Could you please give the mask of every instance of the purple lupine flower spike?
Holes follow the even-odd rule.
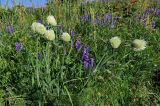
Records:
[[[7,26],[5,30],[7,33],[12,34],[14,31],[13,26]]]
[[[88,24],[89,20],[89,17],[86,11],[85,12],[85,16],[84,14],[85,20]]]
[[[78,39],[76,42],[76,46],[75,44],[77,51],[80,51],[81,45],[80,41]]]
[[[70,33],[73,38],[75,34],[75,33],[72,29]]]
[[[89,20],[89,16],[87,15],[85,15],[85,20],[88,24]]]
[[[84,59],[86,54],[88,54],[89,49],[87,48],[89,47],[84,47],[84,48],[81,60],[83,60]]]
[[[87,69],[88,69],[89,65],[88,61],[84,61],[84,68]]]
[[[109,14],[107,12],[105,16],[104,15],[104,20],[107,21],[109,21],[111,18]]]
[[[84,57],[84,60],[89,62],[89,53],[86,53]]]
[[[160,9],[157,9],[156,14],[158,16],[160,16]]]
[[[102,0],[102,4],[106,3],[105,2],[105,0]]]
[[[17,42],[16,41],[15,46],[16,52],[20,52],[21,51],[22,47],[21,43]]]
[[[89,53],[86,53],[84,57],[84,68],[87,69],[88,69],[89,65]]]
[[[150,12],[148,9],[144,11],[144,16],[147,16]]]

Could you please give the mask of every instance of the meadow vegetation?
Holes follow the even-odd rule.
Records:
[[[152,106],[160,106],[160,7],[157,0],[99,0],[95,1],[91,0],[87,2],[83,0],[58,0],[52,1],[50,0],[45,8],[26,8],[22,6],[17,6],[11,9],[0,8],[0,106],[71,106]]]

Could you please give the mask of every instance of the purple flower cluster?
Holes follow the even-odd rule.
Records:
[[[70,30],[70,34],[73,38],[75,34],[76,33],[72,30]]]
[[[89,57],[89,48],[85,46],[83,49],[82,55],[80,60],[84,65],[84,69],[86,70],[90,68],[93,69],[94,65],[94,59]],[[81,45],[80,40],[77,39],[75,43],[75,47],[78,52],[80,51],[81,47]]]
[[[146,9],[143,14],[144,15],[139,18],[142,23],[143,21],[143,23],[146,27],[147,23],[146,25],[146,19],[149,14],[153,13],[157,16],[160,16],[160,9],[158,9],[154,7],[149,7],[151,8]],[[154,30],[156,27],[156,20],[153,20],[152,22],[152,26],[151,26]]]
[[[99,25],[104,25],[106,23],[107,24],[108,22],[109,27],[114,28],[116,21],[117,23],[118,17],[116,16],[112,18],[112,14],[106,13],[103,18],[101,18],[97,15],[99,14],[95,14],[95,18],[93,24],[94,26],[98,24]]]
[[[22,50],[22,46],[21,43],[17,42],[16,41],[15,46],[16,52],[20,52]]]
[[[94,66],[94,62],[93,58],[89,58],[89,48],[88,47],[84,47],[82,55],[81,60],[84,64],[84,67],[86,70],[89,69],[90,66],[91,70]]]
[[[81,45],[80,40],[76,40],[75,47],[76,45],[76,50],[79,51],[80,51],[81,47]]]
[[[156,14],[158,16],[160,16],[160,9],[157,9]]]
[[[36,22],[43,24],[43,20],[40,19]]]
[[[15,31],[14,30],[13,26],[7,26],[5,30],[7,33],[11,34]]]

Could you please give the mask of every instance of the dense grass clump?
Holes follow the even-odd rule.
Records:
[[[158,2],[150,0],[122,0],[118,1],[114,0],[90,1],[73,0],[72,2],[67,0],[59,0],[55,1],[50,1],[45,8],[27,8],[19,6],[7,10],[0,7],[0,106],[55,106],[59,105],[70,106],[131,106],[155,106],[160,104],[160,65],[160,12]]]

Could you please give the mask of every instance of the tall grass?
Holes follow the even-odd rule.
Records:
[[[0,90],[0,106],[52,106],[56,105],[75,106],[129,106],[155,106],[160,104],[159,87],[155,85],[153,80],[154,72],[159,69],[160,59],[159,47],[160,37],[159,38],[160,31],[158,26],[155,30],[151,26],[151,21],[160,19],[153,13],[143,20],[149,20],[147,26],[137,18],[142,16],[145,10],[153,6],[159,9],[159,6],[155,3],[144,0],[137,1],[135,5],[131,5],[129,0],[127,1],[112,1],[103,3],[96,1],[98,2],[87,3],[81,4],[82,1],[76,0],[71,1],[65,0],[58,0],[52,1],[50,0],[48,4],[45,8],[33,9],[28,9],[24,7],[15,7],[11,10],[0,9]],[[39,34],[35,34],[31,29],[32,23],[40,19],[46,24],[46,17],[49,15],[54,15],[58,23],[58,27],[46,26],[52,29],[56,32],[56,40],[52,42],[42,38]],[[89,47],[89,57],[94,58],[94,67],[86,70],[82,61],[81,60],[82,53],[85,46]],[[118,18],[113,28],[108,22],[93,24],[95,18],[96,18],[95,14],[98,14],[99,19],[103,19],[106,13],[112,14],[113,20],[116,15]],[[137,52],[133,51],[132,42],[135,39],[144,39],[147,43],[147,47],[144,51]],[[60,39],[61,32],[70,32],[71,30],[75,32],[75,34],[72,38],[72,42],[65,42]],[[122,43],[119,48],[113,49],[109,41],[113,36],[118,36],[122,39]],[[19,41],[22,45],[22,51],[17,53],[15,49],[15,42]],[[14,34],[9,34],[5,32],[5,28],[10,25],[14,27]],[[81,43],[81,48],[78,52],[75,47],[75,43],[78,38]],[[80,21],[80,17],[84,17],[86,11],[87,15],[88,13],[89,23],[84,20]]]

